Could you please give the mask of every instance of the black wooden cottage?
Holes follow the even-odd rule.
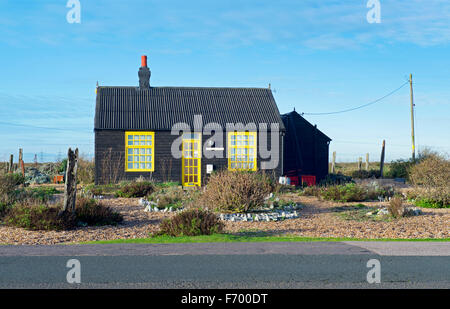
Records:
[[[302,165],[292,165],[292,153],[288,157],[289,166],[284,166],[284,150],[291,151],[291,140],[285,145],[286,137],[297,137],[301,139],[303,127],[291,135],[285,128],[286,120],[282,119],[270,89],[266,88],[215,88],[193,87],[150,87],[150,71],[147,66],[147,57],[143,56],[139,74],[139,87],[107,86],[98,86],[97,91],[94,129],[95,133],[95,180],[96,184],[135,179],[139,177],[150,178],[156,181],[177,181],[186,186],[201,186],[210,172],[226,168],[232,170],[265,170],[276,177],[280,176],[291,169],[306,168],[310,159],[303,150]],[[315,154],[328,157],[328,147],[319,147],[320,141],[318,141]],[[260,150],[263,140],[267,140],[266,152]],[[261,135],[265,123],[267,127],[267,134]],[[318,162],[313,169],[318,169]]]

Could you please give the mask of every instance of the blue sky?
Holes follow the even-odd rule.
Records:
[[[19,146],[24,148],[25,161],[32,161],[35,154],[47,161],[64,156],[69,146],[80,148],[80,152],[88,156],[93,154],[94,135],[92,130],[95,104],[95,85],[138,85],[137,71],[140,64],[140,55],[146,54],[152,73],[151,82],[152,86],[194,86],[267,87],[270,82],[281,114],[295,109],[299,112],[332,112],[364,104],[383,96],[403,84],[409,73],[413,74],[416,109],[416,145],[450,153],[450,4],[449,0],[407,1],[381,0],[381,24],[371,24],[366,21],[367,0],[333,1],[155,1],[81,0],[81,24],[69,24],[66,20],[67,0],[0,0],[0,161],[6,160],[11,152],[17,156]],[[409,85],[379,103],[351,112],[333,115],[304,116],[331,138],[330,153],[336,150],[338,161],[354,161],[369,152],[371,160],[379,160],[381,141],[386,139],[386,157],[388,161],[410,156],[411,150],[409,99]]]

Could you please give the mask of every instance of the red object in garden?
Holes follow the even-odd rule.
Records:
[[[314,186],[316,183],[316,176],[310,175],[303,175],[301,176],[302,184],[305,183],[309,186]]]
[[[54,183],[62,183],[64,180],[64,176],[62,175],[56,175],[55,177],[54,175],[53,182]]]
[[[296,186],[298,186],[300,184],[299,181],[299,177],[297,176],[288,176],[288,177],[290,180],[290,184]]]

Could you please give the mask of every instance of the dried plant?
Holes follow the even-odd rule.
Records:
[[[200,205],[205,208],[212,209],[223,212],[245,212],[251,209],[257,208],[262,206],[266,197],[273,191],[273,182],[266,174],[255,172],[223,170],[212,174],[205,188],[197,202]]]
[[[398,196],[393,196],[395,197],[392,197],[387,207],[388,212],[395,218],[398,218],[404,216],[405,212],[405,207],[403,206],[403,202],[402,198]]]

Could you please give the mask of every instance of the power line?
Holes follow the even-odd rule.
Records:
[[[37,129],[41,129],[54,130],[61,131],[78,132],[82,132],[87,133],[88,131],[88,130],[67,129],[63,128],[45,127],[31,125],[21,124],[17,124],[5,122],[0,122],[0,124],[5,125],[11,126],[24,127]],[[88,132],[92,133],[92,131],[90,131]]]
[[[316,113],[300,113],[303,115],[326,115],[343,113],[352,111],[366,107],[373,104],[377,103],[393,94],[398,91],[410,82],[408,81],[407,81],[404,83],[399,87],[385,95],[373,101],[363,105],[358,106],[353,108],[337,111],[332,112]]]

